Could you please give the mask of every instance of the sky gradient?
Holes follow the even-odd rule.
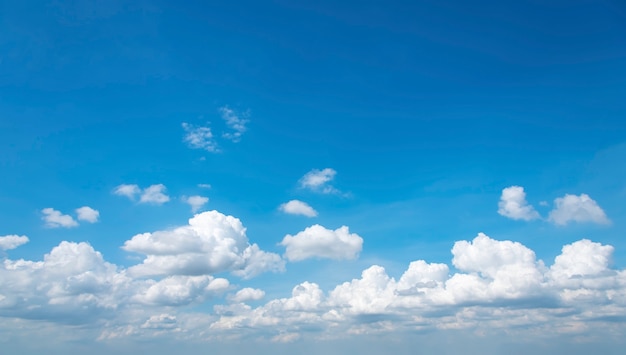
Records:
[[[247,1],[174,3],[166,1],[0,1],[0,348],[19,354],[85,352],[96,354],[150,352],[157,354],[249,351],[282,354],[343,354],[354,350],[365,354],[468,353],[622,353],[626,337],[626,6],[622,1],[426,1]]]

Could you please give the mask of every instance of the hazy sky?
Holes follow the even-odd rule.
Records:
[[[586,1],[325,1],[0,1],[0,349],[19,354],[115,353],[194,354],[247,352],[281,354],[423,354],[622,353],[626,335],[626,4],[620,0]]]

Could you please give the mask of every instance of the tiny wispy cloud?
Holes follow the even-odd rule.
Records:
[[[548,220],[557,225],[565,225],[571,222],[576,222],[581,223],[588,222],[607,225],[611,223],[604,211],[589,195],[583,193],[579,196],[570,194],[567,194],[554,200],[555,207],[549,214]]]
[[[118,186],[114,189],[113,193],[120,196],[124,196],[135,202],[138,198],[138,203],[146,203],[158,205],[164,204],[170,200],[170,198],[166,193],[166,187],[162,184],[155,184],[143,189],[141,189],[137,184],[123,184]]]
[[[214,153],[219,152],[219,148],[211,129],[209,126],[196,126],[185,122],[181,124],[185,132],[183,140],[190,148],[197,149],[202,149]]]
[[[511,186],[502,190],[502,192],[498,206],[499,206],[498,213],[503,216],[511,219],[528,221],[541,218],[539,214],[526,200],[526,194],[523,187],[519,186]]]
[[[205,205],[209,202],[209,198],[203,196],[195,195],[193,196],[188,196],[190,197],[183,196],[183,201],[189,205],[190,205],[192,212],[193,213],[194,213],[198,211]]]
[[[284,203],[279,206],[279,210],[285,213],[295,215],[301,215],[309,217],[316,217],[318,214],[318,212],[305,202],[297,200],[291,200],[291,201]]]
[[[85,221],[90,223],[94,223],[98,222],[100,214],[99,211],[87,206],[83,206],[75,210],[75,211],[77,215],[77,219],[81,221]]]
[[[299,184],[301,188],[306,189],[313,191],[322,193],[327,194],[339,193],[340,191],[331,185],[329,184],[334,178],[336,174],[335,170],[331,168],[326,168],[322,170],[314,169],[307,173],[299,180]]]
[[[226,124],[231,130],[230,132],[224,132],[222,135],[223,138],[230,140],[233,142],[239,142],[243,134],[247,129],[246,125],[249,121],[249,111],[239,112],[234,110],[227,106],[223,106],[218,109],[222,118]]]
[[[42,218],[45,222],[45,226],[51,228],[69,228],[76,227],[79,225],[77,221],[73,219],[73,217],[67,214],[63,214],[59,211],[52,208],[45,208],[41,211],[43,215]]]

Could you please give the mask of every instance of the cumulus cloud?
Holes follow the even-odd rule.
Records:
[[[65,215],[58,211],[52,208],[45,208],[41,211],[43,215],[42,218],[45,222],[45,226],[51,228],[57,228],[61,227],[65,228],[69,228],[78,226],[78,222],[69,215]]]
[[[232,109],[227,106],[224,106],[218,109],[222,118],[226,124],[232,131],[223,133],[223,137],[230,140],[234,142],[239,142],[243,134],[247,129],[246,125],[250,120],[246,118],[249,116],[249,112],[239,113]]]
[[[554,202],[555,207],[550,213],[548,219],[552,222],[558,225],[565,225],[571,222],[577,222],[581,223],[586,222],[590,222],[600,224],[610,224],[610,221],[600,206],[586,194],[577,195],[567,194],[565,196],[555,199]]]
[[[501,197],[498,206],[499,206],[498,213],[503,216],[516,220],[524,220],[528,221],[540,218],[539,213],[532,207],[534,206],[528,204],[526,200],[526,194],[523,187],[517,186],[511,186],[502,190]]]
[[[610,268],[614,247],[585,239],[564,246],[548,267],[526,246],[515,241],[493,239],[480,232],[474,239],[457,241],[452,247],[452,268],[445,264],[414,260],[397,279],[378,264],[367,267],[359,276],[324,290],[316,283],[305,281],[292,288],[289,297],[271,299],[255,308],[244,302],[261,300],[265,295],[262,290],[246,287],[226,297],[226,305],[216,304],[211,312],[204,307],[192,311],[184,306],[219,297],[232,289],[228,280],[204,273],[194,275],[162,274],[156,280],[106,262],[102,255],[86,243],[62,242],[39,261],[5,259],[0,264],[0,318],[20,320],[20,332],[27,333],[30,326],[39,330],[42,322],[31,323],[27,320],[44,320],[60,324],[71,324],[73,330],[100,329],[102,340],[120,337],[145,337],[184,335],[184,340],[237,339],[247,336],[283,343],[297,339],[312,340],[334,339],[356,334],[400,334],[406,330],[412,334],[464,330],[477,334],[513,334],[524,336],[571,334],[587,337],[591,330],[619,335],[626,329],[622,320],[626,310],[626,270]],[[174,232],[184,243],[173,243],[178,239],[154,238],[153,242],[136,247],[155,256],[178,255],[183,257],[192,247],[187,238],[194,236],[193,228],[207,229],[216,238],[229,239],[229,228],[239,232],[243,229],[236,219],[215,215],[189,223],[187,230]],[[14,238],[0,237],[0,245],[15,245]],[[195,246],[207,244],[204,236]],[[225,248],[217,243],[212,250]],[[84,323],[88,327],[74,327]]]
[[[305,202],[297,200],[291,200],[291,201],[281,204],[279,208],[283,212],[289,214],[297,215],[301,215],[309,217],[316,217],[318,214],[318,212]]]
[[[246,230],[239,219],[222,214],[217,211],[208,211],[196,215],[190,219],[188,225],[168,230],[139,234],[126,241],[123,247],[124,250],[146,255],[143,263],[129,268],[129,272],[134,275],[203,275],[229,271],[238,276],[249,278],[266,271],[280,271],[284,269],[284,263],[279,255],[263,251],[255,244],[250,244],[246,236]]]
[[[305,229],[294,236],[290,235],[286,235],[280,244],[286,248],[285,256],[291,261],[298,261],[311,258],[348,259],[355,259],[358,255],[362,248],[363,240],[360,236],[354,233],[350,233],[348,226],[343,226],[333,231],[326,228],[320,225],[316,224]]]
[[[192,212],[194,213],[201,209],[205,204],[209,202],[209,198],[204,196],[194,195],[195,196],[183,197],[184,202],[190,205],[191,207]]]
[[[334,178],[336,174],[335,170],[330,168],[326,168],[322,170],[314,169],[304,175],[299,181],[300,187],[314,191],[323,193],[327,194],[340,192],[335,188],[329,184]]]
[[[118,186],[114,189],[113,193],[120,196],[124,196],[132,200],[139,198],[138,202],[159,205],[169,202],[170,198],[166,193],[166,187],[162,184],[155,184],[143,189],[141,189],[138,185],[132,184],[123,184]]]
[[[75,210],[77,215],[77,219],[81,221],[85,221],[90,223],[94,223],[98,222],[99,218],[99,211],[87,206],[83,206]]]
[[[256,301],[261,299],[265,296],[265,292],[263,290],[251,288],[247,287],[240,290],[234,295],[229,297],[229,301],[237,303],[244,303],[248,301]]]
[[[211,128],[208,126],[197,126],[187,123],[181,123],[185,133],[183,140],[190,148],[206,150],[206,151],[214,153],[219,152],[218,145],[214,138]]]
[[[25,236],[12,235],[8,235],[6,236],[0,236],[0,249],[3,250],[11,250],[29,242],[29,238]]]

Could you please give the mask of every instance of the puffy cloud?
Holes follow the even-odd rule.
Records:
[[[138,185],[132,184],[123,184],[118,186],[114,190],[114,194],[127,197],[132,200],[134,200],[139,196],[139,203],[147,203],[159,205],[166,203],[170,200],[169,196],[165,194],[166,188],[164,184],[155,184],[143,189],[141,189]]]
[[[193,196],[185,197],[183,198],[184,202],[190,205],[191,207],[192,212],[194,213],[201,209],[205,204],[209,202],[209,198],[203,196],[195,195]]]
[[[511,186],[502,190],[501,197],[498,206],[499,206],[498,213],[503,216],[516,220],[525,220],[527,221],[540,218],[539,213],[532,207],[534,206],[528,204],[526,200],[526,194],[523,187],[517,186]]]
[[[174,306],[185,305],[194,302],[199,302],[204,300],[208,297],[222,293],[227,290],[230,285],[227,279],[219,278],[214,278],[208,275],[192,276],[183,276],[177,275],[165,278],[159,281],[149,280],[145,290],[135,295],[134,300],[142,303],[151,305]]]
[[[123,249],[129,251],[147,255],[142,264],[133,266],[128,270],[135,275],[199,275],[212,274],[225,271],[230,271],[239,276],[249,278],[266,271],[281,271],[284,267],[284,263],[278,255],[260,250],[256,244],[249,244],[244,228],[240,220],[234,217],[224,215],[215,210],[198,214],[191,218],[188,225],[170,230],[139,234],[124,243]]]
[[[197,149],[202,149],[212,153],[219,152],[218,145],[214,138],[213,134],[210,127],[206,126],[196,126],[186,123],[182,123],[182,126],[185,131],[185,135],[183,140],[190,148]]]
[[[46,227],[53,228],[58,228],[60,227],[69,228],[78,226],[78,222],[73,219],[70,215],[65,215],[58,211],[52,208],[44,208],[42,211],[42,218],[45,222]]]
[[[335,170],[331,168],[326,168],[322,170],[314,169],[304,175],[299,181],[300,187],[314,191],[323,193],[327,194],[334,193],[338,193],[339,191],[328,183],[333,180],[336,174]]]
[[[318,215],[317,211],[310,206],[306,203],[298,200],[292,200],[288,202],[281,204],[279,208],[282,211],[289,214],[300,215],[310,217],[314,217]]]
[[[78,220],[85,221],[90,223],[94,223],[98,222],[99,216],[99,211],[87,206],[84,206],[77,209],[76,208],[77,218]]]
[[[265,296],[265,292],[263,290],[251,288],[247,287],[249,288],[244,288],[240,290],[234,295],[228,298],[232,302],[239,303],[243,303],[249,301],[256,301],[261,299]]]
[[[576,195],[567,194],[564,196],[554,200],[555,208],[549,213],[549,220],[558,225],[565,225],[571,222],[591,222],[601,224],[609,224],[610,222],[605,213],[596,202],[586,194]]]
[[[350,233],[348,226],[343,226],[333,231],[326,228],[320,225],[316,224],[305,229],[294,236],[290,235],[286,235],[280,244],[286,247],[285,255],[289,261],[298,261],[313,258],[346,259],[355,259],[358,255],[362,248],[363,240],[360,236],[354,233]]]
[[[227,106],[220,107],[218,110],[226,124],[233,132],[229,132],[223,133],[223,137],[230,140],[234,142],[239,142],[243,134],[247,129],[246,125],[250,121],[246,118],[249,116],[249,112],[239,113],[237,112]]]
[[[0,239],[0,249],[3,250],[9,250],[14,249],[20,246],[29,242],[29,238],[25,236],[12,235],[9,235],[5,236],[1,236]]]

